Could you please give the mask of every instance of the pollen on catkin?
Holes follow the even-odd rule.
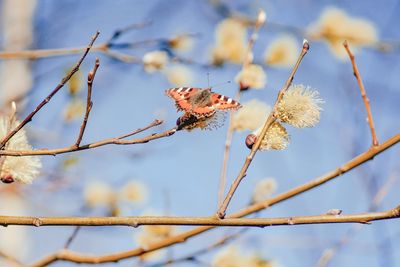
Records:
[[[237,64],[242,63],[246,55],[247,49],[247,30],[243,23],[237,20],[230,18],[225,19],[218,24],[215,31],[215,44],[212,50],[211,57],[212,55],[212,61],[214,65],[222,65],[225,61],[229,61]]]
[[[254,203],[261,202],[265,200],[272,195],[275,191],[277,187],[277,184],[276,179],[269,177],[258,181],[254,189],[252,199]]]
[[[170,84],[171,84],[178,87],[181,86],[186,86],[192,83],[193,81],[193,74],[191,70],[187,67],[183,65],[173,65],[175,66],[168,67],[166,71],[166,76]]]
[[[148,195],[148,191],[146,186],[142,182],[135,180],[131,180],[121,188],[119,195],[123,200],[128,201],[132,203],[142,203],[147,200]]]
[[[149,73],[151,73],[164,69],[167,64],[169,60],[168,54],[164,51],[160,51],[158,50],[159,51],[154,51],[146,53],[143,57],[142,61],[143,61],[145,71]]]
[[[262,150],[281,150],[286,149],[289,143],[290,138],[285,127],[283,126],[278,122],[274,122],[269,128],[263,138],[259,149]],[[263,128],[263,126],[260,127],[260,128],[253,132],[254,135],[259,136]]]
[[[1,180],[10,182],[17,181],[25,184],[29,184],[39,175],[41,166],[42,166],[39,156],[13,157],[9,156],[5,156],[4,161],[1,166],[1,170],[0,175]],[[21,129],[10,139],[6,145],[6,150],[32,150],[32,148],[28,141],[25,130]],[[7,135],[9,131],[15,128],[20,122],[9,116],[0,116],[0,138],[1,140]]]
[[[240,131],[248,130],[253,131],[260,127],[265,121],[271,110],[269,106],[263,102],[256,99],[253,99],[243,104],[242,108],[235,114],[233,118],[232,125],[235,130]]]
[[[281,35],[270,44],[265,51],[264,56],[264,62],[268,65],[275,67],[289,67],[295,64],[299,53],[299,46],[297,41],[295,37],[291,35]]]
[[[309,87],[299,84],[301,85],[294,85],[290,86],[288,90],[285,94],[282,99],[277,106],[277,116],[280,121],[291,125],[298,128],[311,127],[315,126],[319,122],[320,118],[321,105],[323,101],[320,97],[318,92],[313,90]]]
[[[378,41],[378,33],[375,25],[370,21],[360,18],[352,17],[343,10],[335,7],[327,7],[322,13],[318,20],[310,25],[307,30],[309,35],[313,38],[318,39],[323,38],[328,43],[331,50],[335,56],[342,60],[347,59],[347,54],[342,44],[346,40],[351,44],[353,48],[370,45]]]
[[[88,184],[84,190],[84,198],[86,205],[93,208],[94,207],[100,206],[107,207],[107,208],[113,205],[116,201],[116,194],[112,187],[109,185],[103,182],[95,181],[97,182],[92,182]]]
[[[247,89],[249,88],[260,89],[264,88],[267,81],[267,76],[265,72],[262,67],[262,66],[255,64],[250,64],[246,66],[237,74],[235,78],[235,82],[239,83],[241,89]]]

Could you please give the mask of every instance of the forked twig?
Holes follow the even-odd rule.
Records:
[[[370,129],[372,137],[372,144],[373,146],[377,146],[379,144],[376,133],[372,114],[370,105],[370,101],[366,93],[366,91],[359,71],[355,61],[355,57],[353,53],[352,53],[350,49],[347,41],[344,41],[343,45],[347,52],[351,61],[353,69],[354,75],[356,77],[361,93],[361,95],[363,99],[367,113],[368,118],[368,122]]]
[[[48,155],[55,156],[55,155],[73,152],[84,150],[92,149],[103,146],[108,145],[128,145],[144,143],[157,139],[170,136],[174,134],[177,130],[176,127],[168,130],[161,133],[153,134],[140,138],[129,140],[124,140],[122,139],[141,132],[148,129],[163,123],[163,121],[159,120],[155,120],[144,128],[140,128],[131,133],[118,137],[106,139],[99,141],[82,145],[78,147],[74,145],[66,147],[53,149],[47,149],[25,150],[0,150],[0,156],[4,155],[7,156],[25,156],[44,155]]]
[[[277,119],[275,114],[277,105],[281,100],[291,84],[295,74],[302,60],[308,51],[309,49],[309,44],[307,40],[304,40],[303,48],[296,63],[283,88],[279,91],[278,96],[273,107],[271,112],[266,121],[260,134],[258,135],[262,138],[257,138],[257,140],[253,146],[250,153],[247,157],[237,177],[233,183],[225,199],[219,209],[217,213],[217,217],[221,219],[225,218],[226,210],[235,192],[243,178],[245,177],[247,170],[251,163],[260,146],[264,136],[270,127]]]
[[[43,108],[43,106],[47,104],[56,93],[62,88],[79,69],[83,61],[89,52],[98,36],[99,36],[100,32],[96,32],[86,49],[84,53],[71,71],[65,75],[61,81],[45,99],[26,117],[18,126],[7,134],[0,143],[0,149],[4,149],[5,146],[8,141],[20,130],[28,123],[32,120],[36,113]]]
[[[87,80],[87,99],[85,115],[81,125],[79,134],[77,138],[77,140],[74,146],[79,147],[82,140],[83,136],[88,120],[89,115],[93,105],[93,103],[91,99],[92,91],[92,87],[95,76],[98,69],[100,65],[100,61],[97,57],[96,59],[95,65],[93,69],[93,70],[89,72]]]

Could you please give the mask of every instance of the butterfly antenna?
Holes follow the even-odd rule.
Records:
[[[210,74],[211,73],[207,72],[207,82],[208,80],[207,88],[210,88]]]
[[[214,86],[208,87],[211,88],[218,86],[229,84],[231,83],[231,81],[227,81],[222,83],[221,83],[213,85]]]

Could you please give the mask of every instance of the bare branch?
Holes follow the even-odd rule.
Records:
[[[234,130],[232,120],[233,122],[233,115],[230,111],[229,118],[229,124],[225,142],[225,146],[224,150],[223,159],[219,183],[218,198],[218,207],[220,207],[222,203],[225,190],[226,178],[230,151],[233,135]],[[242,66],[242,70],[247,66],[252,63],[253,59],[253,47],[257,39],[258,33],[260,29],[263,25],[265,21],[265,13],[261,9],[258,13],[257,20],[258,23],[255,24],[253,32],[250,37],[248,41],[247,53],[244,60]],[[234,99],[239,102],[241,96],[242,86],[240,83],[238,91]]]
[[[383,143],[375,147],[372,147],[367,151],[361,154],[335,169],[336,170],[331,171],[304,184],[266,200],[265,201],[253,204],[238,212],[229,215],[228,218],[240,218],[262,210],[315,188],[351,170],[373,158],[392,146],[400,142],[400,134],[397,134]],[[67,261],[79,260],[82,263],[98,263],[113,262],[138,256],[183,242],[191,238],[214,228],[213,226],[202,226],[190,230],[167,238],[152,244],[145,249],[140,247],[125,251],[101,256],[96,256],[81,254],[63,250],[46,256],[31,266],[38,267],[46,266],[56,261],[62,260]]]
[[[250,153],[247,157],[237,177],[233,183],[225,199],[217,212],[217,216],[221,219],[225,217],[226,210],[233,196],[241,181],[245,176],[248,168],[250,165],[262,142],[263,138],[257,138],[256,144],[255,142]],[[308,51],[309,49],[309,43],[305,40],[302,50],[296,63],[283,88],[279,91],[278,96],[273,107],[271,112],[265,123],[261,132],[259,136],[263,137],[266,133],[270,127],[276,120],[275,114],[277,105],[283,97],[286,91],[287,91],[291,84],[295,74],[302,60]]]
[[[114,217],[36,217],[14,216],[0,216],[0,225],[6,226],[13,225],[25,225],[38,227],[45,226],[66,226],[70,225],[75,226],[125,226],[136,227],[146,225],[172,225],[195,226],[222,226],[241,227],[245,226],[250,227],[262,227],[286,225],[318,224],[335,223],[358,223],[367,224],[372,221],[387,219],[392,219],[400,217],[400,206],[387,211],[379,212],[372,212],[349,215],[334,215],[326,214],[311,216],[300,216],[276,218],[228,218],[221,220],[214,217],[184,217],[162,216],[148,216]]]
[[[89,72],[87,82],[87,98],[86,109],[84,117],[76,143],[75,142],[75,147],[79,147],[80,144],[86,127],[89,115],[93,105],[93,103],[91,99],[92,91],[93,80],[94,80],[97,70],[100,65],[100,61],[97,57],[96,59],[95,66],[91,72]]]
[[[86,48],[84,53],[74,67],[61,81],[45,99],[26,117],[18,126],[7,134],[0,143],[0,149],[4,149],[5,146],[8,141],[20,130],[28,123],[30,122],[38,111],[51,100],[51,99],[70,79],[79,69],[83,61],[89,52],[98,36],[99,36],[100,32],[96,32],[89,44]]]
[[[366,93],[366,92],[362,79],[355,61],[355,57],[350,50],[347,40],[343,44],[348,54],[352,64],[354,75],[356,77],[361,93],[367,113],[368,118],[368,122],[370,129],[372,137],[372,144],[373,146],[377,146],[379,144],[376,133],[372,114],[370,105],[370,101]]]
[[[160,120],[156,120],[147,126],[142,129],[139,129],[133,132],[120,137],[105,139],[100,141],[78,146],[80,147],[72,146],[62,148],[52,149],[22,150],[0,150],[0,156],[22,156],[45,155],[50,155],[55,156],[55,155],[91,149],[107,145],[130,145],[135,144],[146,143],[153,140],[170,136],[174,134],[178,130],[175,128],[173,128],[164,132],[155,134],[151,134],[142,138],[135,139],[129,140],[122,140],[122,138],[133,135],[160,124],[164,122]]]

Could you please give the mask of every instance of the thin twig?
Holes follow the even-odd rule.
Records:
[[[26,117],[18,126],[7,134],[3,139],[0,144],[0,149],[3,149],[8,141],[20,130],[29,122],[30,122],[38,111],[51,100],[52,97],[62,88],[79,69],[83,61],[89,52],[98,36],[99,36],[100,32],[96,32],[94,36],[92,38],[89,44],[86,48],[84,53],[74,67],[61,81],[45,99]]]
[[[234,131],[233,122],[233,115],[232,111],[229,115],[229,120],[227,133],[225,143],[224,153],[223,156],[223,160],[220,177],[218,195],[218,208],[221,206],[225,189],[226,180],[228,163],[230,154],[230,150]],[[261,10],[258,12],[257,19],[258,23],[256,23],[253,32],[250,37],[248,43],[247,52],[244,60],[242,65],[242,69],[243,69],[253,62],[253,53],[252,51],[258,35],[257,35],[260,29],[263,25],[265,21],[265,12]],[[240,101],[241,93],[242,89],[242,85],[240,83],[238,91],[234,99],[238,102]]]
[[[240,218],[260,211],[268,208],[276,204],[301,194],[328,182],[370,160],[392,146],[400,142],[400,134],[397,134],[376,147],[372,147],[368,150],[345,163],[334,170],[329,172],[306,183],[276,196],[261,202],[253,204],[236,213],[229,215],[228,218]],[[145,248],[140,247],[129,250],[101,256],[87,255],[63,250],[58,252],[53,253],[41,259],[31,266],[38,267],[46,266],[54,262],[61,260],[68,261],[98,263],[114,262],[138,256],[183,242],[191,238],[214,228],[213,226],[202,226],[190,230],[167,238],[152,244]]]
[[[362,79],[355,61],[355,57],[352,53],[350,49],[347,41],[344,41],[343,45],[345,48],[348,54],[352,64],[354,75],[356,77],[361,93],[367,113],[368,119],[368,123],[371,131],[372,139],[372,144],[373,146],[377,146],[379,144],[376,133],[372,114],[370,105],[370,101],[366,93],[366,92]]]
[[[93,69],[93,70],[89,72],[87,80],[87,99],[85,115],[80,128],[80,131],[75,144],[75,147],[79,147],[83,137],[86,127],[91,109],[92,109],[93,103],[91,99],[92,91],[93,80],[94,80],[97,70],[100,65],[100,61],[97,57],[96,59],[95,65]]]
[[[340,239],[338,243],[330,248],[324,250],[318,261],[316,265],[318,267],[325,267],[330,262],[337,252],[340,249],[350,241],[351,237],[353,237],[355,233],[361,229],[360,225],[356,225],[348,230]],[[390,177],[375,195],[373,199],[369,208],[369,211],[375,210],[380,204],[388,193],[393,187],[396,178],[394,175]]]
[[[111,138],[79,146],[79,147],[73,146],[75,145],[62,148],[52,149],[21,150],[0,150],[0,155],[11,156],[22,156],[45,155],[50,155],[54,156],[60,154],[68,153],[95,148],[107,145],[130,145],[135,144],[146,143],[153,140],[170,136],[174,134],[178,130],[175,128],[159,133],[155,134],[151,134],[142,138],[135,139],[129,140],[122,140],[121,137]],[[159,120],[155,120],[154,122],[142,129],[139,129],[132,133],[123,136],[130,136],[136,133],[155,126],[160,124],[164,121]]]
[[[117,137],[117,139],[124,139],[128,137],[132,136],[147,130],[151,128],[159,125],[163,123],[163,121],[157,119],[155,120],[147,126],[146,127],[140,128],[130,133]]]
[[[277,98],[270,114],[264,125],[259,137],[253,146],[251,152],[247,157],[237,177],[233,183],[224,201],[220,207],[217,213],[217,217],[221,219],[225,217],[226,210],[235,192],[243,178],[245,177],[247,170],[251,163],[260,146],[264,136],[270,127],[276,120],[276,114],[275,116],[277,106],[290,86],[297,70],[303,58],[309,49],[309,43],[305,39],[303,46],[303,48],[295,65],[285,84],[278,94]]]
[[[64,246],[64,249],[68,249],[79,232],[79,231],[81,228],[81,226],[76,226],[71,234],[67,240]]]
[[[113,34],[109,39],[107,43],[110,44],[114,41],[118,39],[123,34],[132,30],[141,29],[151,25],[152,23],[152,21],[148,21],[140,23],[135,23],[127,26],[123,28],[115,30]]]

